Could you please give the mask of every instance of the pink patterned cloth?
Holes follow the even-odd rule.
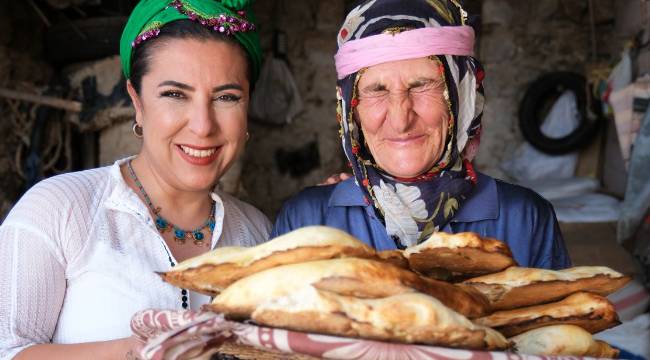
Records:
[[[475,36],[473,28],[469,26],[461,26],[427,27],[401,32],[396,34],[380,34],[354,40],[350,40],[341,45],[335,56],[335,63],[339,80],[351,74],[355,73],[363,68],[387,62],[425,57],[432,55],[447,55],[472,56]]]
[[[163,360],[170,360],[185,359],[199,356],[214,348],[218,347],[226,341],[234,336],[233,330],[241,324],[225,320],[224,315],[207,312],[201,312],[190,310],[158,310],[151,309],[138,312],[132,317],[131,328],[135,336],[145,343],[140,355],[143,359]]]
[[[198,312],[190,310],[151,310],[140,311],[132,319],[131,327],[135,335],[147,343],[140,354],[143,359],[174,360],[189,359],[200,356],[218,347],[227,340],[264,350],[270,350],[307,355],[320,358],[353,360],[362,359],[385,360],[449,360],[453,359],[476,360],[571,360],[588,359],[578,357],[534,356],[504,352],[496,352],[476,351],[410,344],[401,344],[315,334],[304,333],[240,323],[226,320],[223,315],[210,312]]]

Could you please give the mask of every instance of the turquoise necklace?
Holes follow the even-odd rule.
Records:
[[[195,245],[200,246],[209,245],[205,241],[205,237],[203,230],[207,228],[210,233],[214,233],[215,221],[214,214],[215,206],[213,201],[212,206],[209,216],[203,225],[193,230],[185,230],[178,227],[170,222],[160,215],[161,209],[160,207],[155,207],[135,173],[135,172],[132,166],[132,161],[128,159],[127,165],[130,175],[139,189],[149,209],[156,216],[155,223],[159,232],[164,233],[169,230],[173,230],[174,237],[174,241],[181,244],[185,244],[188,240],[192,241]]]

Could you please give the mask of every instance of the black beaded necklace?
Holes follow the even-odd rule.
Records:
[[[149,208],[156,216],[156,226],[159,232],[163,233],[171,227],[173,227],[175,234],[174,240],[184,245],[186,239],[191,235],[194,241],[194,245],[204,246],[204,237],[202,230],[207,227],[211,234],[214,230],[215,224],[214,214],[215,206],[213,202],[209,217],[201,227],[191,231],[186,231],[178,228],[160,216],[160,208],[155,208],[141,183],[137,177],[131,163],[133,161],[128,159],[127,165],[130,175],[139,189]],[[188,300],[188,291],[185,289],[181,289],[181,302],[183,309],[187,309],[189,307]],[[164,248],[167,255],[171,268],[176,265],[166,245]]]
[[[183,310],[188,308],[188,293],[186,289],[181,289],[181,300]],[[165,246],[164,248],[168,256],[168,259],[172,268],[177,264],[173,261],[173,260],[170,253],[169,252]]]

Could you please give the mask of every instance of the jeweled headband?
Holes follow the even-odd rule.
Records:
[[[154,38],[159,35],[161,27],[170,22],[187,19],[197,22],[217,32],[232,36],[239,42],[248,54],[253,68],[252,81],[257,80],[262,60],[262,53],[257,32],[254,23],[254,15],[250,9],[251,0],[142,0],[136,6],[130,16],[121,37],[120,46],[120,54],[123,71],[126,78],[130,78],[131,72],[131,65],[133,50],[144,41]]]

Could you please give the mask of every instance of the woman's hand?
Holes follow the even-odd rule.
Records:
[[[144,346],[144,345],[136,336],[132,335],[131,337],[123,339],[128,350],[125,356],[125,360],[143,360],[139,355],[141,350]]]
[[[342,172],[343,173],[335,174],[330,176],[320,183],[316,184],[320,186],[323,185],[329,185],[336,184],[345,180],[349,179],[352,175],[348,173]]]
[[[53,360],[73,360],[77,359],[112,360],[142,360],[139,356],[140,351],[144,344],[134,336],[125,338],[107,341],[72,344],[40,344],[31,346],[18,353],[15,359],[18,360],[44,359]]]

